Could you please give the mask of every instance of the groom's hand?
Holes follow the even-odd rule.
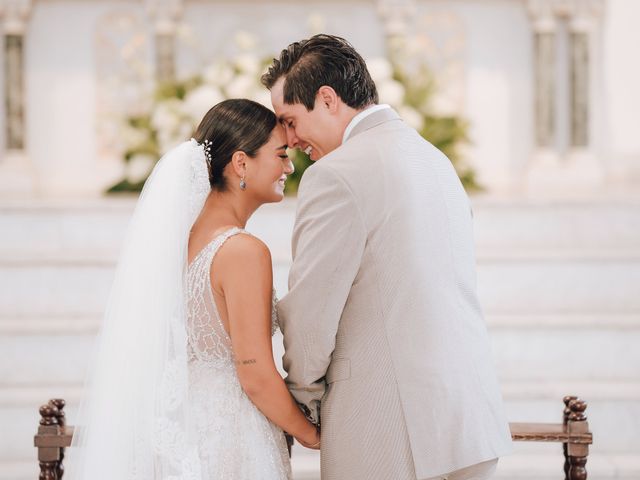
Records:
[[[320,422],[319,408],[318,408],[316,417],[314,416],[308,406],[302,403],[296,402],[304,415],[307,419],[308,420],[317,427],[320,428],[321,425]]]

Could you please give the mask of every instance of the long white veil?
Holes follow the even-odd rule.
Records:
[[[187,409],[187,356],[185,280],[189,232],[203,206],[210,189],[203,147],[193,139],[171,150],[159,161],[145,185],[130,222],[98,339],[96,355],[89,372],[85,393],[75,424],[76,429],[66,463],[66,477],[75,480],[160,480],[201,480],[198,460]]]

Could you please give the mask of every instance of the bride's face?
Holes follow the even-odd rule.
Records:
[[[271,134],[269,141],[261,147],[255,158],[248,160],[245,180],[247,184],[246,192],[255,195],[260,203],[280,202],[283,198],[286,177],[294,171],[293,165],[286,153],[287,144],[285,131],[281,125],[277,124]]]

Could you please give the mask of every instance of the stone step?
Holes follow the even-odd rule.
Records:
[[[532,453],[520,453],[520,446],[516,446],[516,453],[500,460],[493,480],[557,480],[564,475],[562,468],[564,460],[558,445],[545,445],[547,452],[538,454]],[[640,476],[640,455],[590,455],[587,465],[589,477],[599,480],[637,480]],[[292,461],[293,479],[298,480],[320,480],[320,464],[319,455],[308,455],[294,450]],[[32,480],[38,476],[37,464],[34,459],[15,462],[0,462],[0,480]]]
[[[476,252],[476,260],[479,265],[522,262],[538,262],[549,263],[566,261],[574,263],[587,262],[615,262],[630,259],[636,261],[640,260],[640,244],[635,248],[599,249],[574,249],[570,251],[565,251],[551,247],[524,250],[516,248],[497,250],[499,249],[483,248]],[[0,251],[0,266],[12,267],[29,266],[42,266],[93,265],[116,266],[120,252],[115,248],[102,247],[90,248],[86,246],[73,250],[66,248],[54,250],[50,247],[31,251],[23,250],[10,250]],[[269,246],[272,251],[272,260],[275,265],[287,265],[291,263],[291,256],[288,241],[282,240],[268,239]]]
[[[559,445],[555,444],[543,445],[545,452],[539,453],[529,453],[527,448],[521,445],[516,445],[514,454],[503,458],[499,461],[497,470],[492,479],[497,480],[557,480],[564,477],[563,468],[564,459]],[[601,480],[637,480],[640,476],[640,459],[638,455],[630,454],[626,455],[596,455],[590,456],[587,464],[589,477]],[[319,456],[302,454],[292,457],[292,467],[295,480],[320,480],[319,469]]]
[[[12,205],[0,204],[0,230],[3,234],[0,238],[0,261],[21,258],[28,260],[49,262],[58,259],[101,259],[116,262],[126,229],[136,201],[130,198],[108,198],[89,200],[81,204],[57,203],[50,204]],[[263,239],[271,248],[275,257],[290,258],[290,241],[295,213],[295,200],[287,199],[280,204],[266,205],[260,208],[247,225],[247,229]]]
[[[568,253],[578,250],[636,250],[640,244],[640,197],[615,199],[611,198],[586,201],[554,200],[535,200],[487,197],[482,196],[472,197],[475,238],[478,250],[507,251],[515,248],[523,251],[552,249]]]
[[[590,459],[590,478],[640,478],[637,451],[640,440],[640,423],[636,418],[640,400],[640,353],[635,353],[640,339],[640,230],[640,203],[635,200],[598,200],[590,202],[551,202],[475,197],[473,201],[478,264],[478,287],[493,342],[493,349],[511,421],[558,421],[559,401],[567,393],[579,394],[589,402],[589,418],[596,440]],[[106,299],[122,239],[136,200],[131,198],[112,198],[69,203],[0,204],[0,350],[3,354],[0,370],[0,479],[36,478],[32,436],[37,420],[37,406],[51,396],[61,396],[71,401],[69,416],[73,419],[74,405],[80,395],[84,368]],[[279,294],[285,293],[290,259],[289,244],[296,202],[288,199],[281,204],[262,207],[247,227],[270,246],[275,264],[275,283]],[[502,462],[495,479],[556,479],[560,456],[527,448]],[[294,456],[295,478],[317,478],[317,464],[306,471]],[[274,348],[276,359],[283,353],[277,339]]]
[[[524,313],[549,314],[554,312],[581,313],[595,312],[634,313],[640,312],[640,297],[635,286],[640,285],[640,256],[636,258],[627,257],[612,259],[554,259],[545,261],[540,259],[503,260],[490,262],[480,262],[478,268],[478,291],[484,310],[490,314]],[[103,310],[114,273],[114,264],[97,259],[90,263],[63,262],[56,264],[21,263],[16,261],[0,262],[0,313],[5,316],[81,315],[98,314]],[[275,263],[274,268],[275,286],[280,295],[286,291],[288,263]]]
[[[640,378],[623,381],[607,380],[580,380],[570,379],[553,381],[549,380],[514,380],[504,379],[500,382],[502,394],[507,404],[511,405],[509,418],[513,421],[555,422],[559,419],[561,400],[567,394],[578,395],[589,402],[588,414],[591,422],[595,418],[594,409],[610,402],[631,404],[640,402]],[[34,413],[37,417],[37,407],[49,398],[65,398],[68,403],[68,409],[71,417],[82,395],[83,387],[82,381],[75,380],[67,382],[50,380],[38,382],[23,378],[14,382],[3,381],[0,385],[0,406],[3,410],[11,408],[35,408]],[[533,402],[536,410],[530,412],[524,409],[526,402]]]
[[[640,298],[635,287],[640,284],[640,257],[625,257],[617,259],[555,259],[547,260],[531,258],[514,261],[506,260],[490,262],[479,262],[477,273],[478,294],[484,311],[490,314],[515,313],[549,314],[553,312],[582,313],[605,311],[615,313],[640,313]]]
[[[564,477],[563,467],[564,458],[558,444],[541,445],[540,453],[532,453],[528,451],[528,445],[516,444],[514,454],[500,459],[497,470],[491,480],[557,480]],[[600,480],[637,480],[640,476],[640,456],[632,454],[622,455],[592,455],[588,459],[587,467],[589,478]],[[295,451],[292,460],[292,468],[295,480],[320,480],[319,468],[320,462],[319,455]]]
[[[640,341],[640,315],[621,315],[603,314],[599,316],[535,316],[487,317],[494,359],[499,375],[503,380],[550,381],[603,379],[612,380],[626,380],[639,378],[640,366],[640,349],[636,348]],[[25,317],[0,317],[0,350],[5,361],[0,364],[0,378],[14,382],[26,379],[31,382],[79,382],[83,379],[86,361],[90,356],[95,336],[100,325],[100,317]],[[283,352],[280,334],[274,337],[274,355],[279,360]],[[54,357],[57,363],[50,362]]]
[[[607,312],[582,314],[561,313],[547,314],[485,314],[485,321],[492,334],[507,331],[539,330],[544,329],[551,332],[569,330],[575,330],[575,333],[604,330],[631,331],[631,334],[640,328],[640,314],[623,314]],[[26,336],[33,335],[96,334],[103,318],[97,313],[96,315],[60,315],[0,317],[0,335]]]
[[[576,251],[637,251],[640,244],[640,200],[633,198],[620,200],[600,199],[589,201],[547,201],[477,196],[472,198],[476,244],[479,253],[538,252],[554,251],[569,254]],[[80,251],[100,252],[115,258],[122,242],[123,234],[135,205],[135,197],[111,197],[81,201],[33,201],[29,203],[8,203],[4,200],[0,206],[0,254],[17,253]],[[287,256],[296,205],[295,199],[288,199],[278,204],[265,205],[259,209],[249,223],[248,228],[276,250]]]

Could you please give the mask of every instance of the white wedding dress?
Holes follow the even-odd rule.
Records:
[[[231,341],[223,327],[213,299],[210,277],[212,259],[222,244],[231,236],[245,232],[240,229],[229,230],[212,241],[187,265],[189,234],[211,191],[204,146],[192,139],[167,152],[155,166],[140,196],[126,234],[100,331],[88,371],[83,397],[74,422],[76,427],[65,463],[65,478],[79,480],[290,480],[291,469],[283,432],[263,415],[243,392],[236,371]]]
[[[224,328],[213,298],[210,279],[210,270],[214,256],[227,239],[234,235],[247,232],[238,228],[234,228],[218,236],[199,252],[188,266],[186,288],[187,299],[188,410],[195,429],[201,476],[202,480],[276,480],[291,479],[291,468],[284,433],[262,414],[242,390],[236,370],[230,337]],[[274,293],[274,307],[272,311],[272,335],[277,327]]]

